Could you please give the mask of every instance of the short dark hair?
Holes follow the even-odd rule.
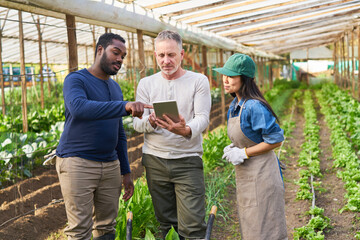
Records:
[[[104,34],[100,36],[96,45],[95,53],[95,57],[96,57],[98,46],[100,45],[105,49],[110,45],[112,44],[113,39],[119,40],[120,41],[124,43],[125,43],[125,39],[119,35],[114,33],[104,33]]]

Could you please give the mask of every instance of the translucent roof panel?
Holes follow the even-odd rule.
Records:
[[[67,31],[65,19],[56,18],[52,17],[34,14],[26,12],[22,12],[23,31],[24,37],[25,59],[25,63],[39,63],[39,36],[37,22],[39,21],[40,30],[42,38],[42,58],[43,64],[49,63],[64,64],[68,64],[67,35]],[[12,62],[10,63],[20,62],[19,26],[19,10],[0,7],[0,24],[2,31],[2,56],[3,62]],[[83,23],[76,21],[76,33],[78,48],[78,60],[79,64],[91,64],[94,57],[94,48],[93,46],[94,38],[93,34],[95,34],[95,42],[101,34],[105,33],[105,27]],[[121,35],[128,42],[129,33],[115,29],[107,29],[110,31]],[[152,42],[149,37],[144,36],[144,45],[147,50],[152,49]],[[136,34],[134,44],[137,46]]]
[[[236,40],[238,42],[247,46],[252,46],[258,49],[275,53],[284,53],[296,49],[300,49],[311,47],[315,44],[326,45],[332,43],[341,37],[345,31],[350,31],[359,24],[360,8],[360,1],[348,0],[244,0],[205,1],[187,0],[175,1],[177,0],[159,0],[155,1],[139,0],[135,0],[134,3],[142,6],[177,21]],[[328,28],[330,22],[336,18],[338,23],[342,23],[334,28]],[[309,35],[309,29],[311,29],[311,39],[306,40]],[[275,41],[277,36],[282,36],[280,41]],[[305,42],[301,44],[295,39],[300,39]]]
[[[172,23],[174,27],[181,26],[182,30],[186,29],[189,42],[208,45],[214,42],[214,38],[219,41],[211,46],[228,45],[230,39],[232,46],[236,46],[237,51],[245,50],[253,54],[273,53],[277,54],[286,53],[296,49],[301,49],[330,44],[338,40],[346,32],[350,32],[359,25],[360,15],[360,1],[348,0],[206,0],[117,0],[100,1],[105,9],[115,3],[120,4],[125,3],[123,10],[128,11],[136,8],[141,10],[137,16],[158,16],[152,20],[165,23]],[[22,12],[23,28],[25,43],[25,62],[30,63],[39,63],[39,39],[37,23],[39,21],[42,43],[42,56],[43,62],[67,64],[67,32],[64,13],[48,14],[49,9],[42,9],[45,15],[34,14],[27,12]],[[18,10],[0,7],[0,25],[2,32],[2,57],[4,62],[20,62],[19,45],[19,19]],[[93,44],[100,35],[106,31],[102,20],[94,20],[91,16],[86,19],[76,16],[76,32],[78,48],[78,60],[79,64],[91,63],[94,57],[94,48]],[[142,25],[140,20],[134,19],[135,25],[123,26],[118,22],[109,23],[113,28],[107,30],[120,34],[129,42],[131,37],[135,34],[134,47],[137,48],[136,33],[136,28],[141,29]],[[146,35],[156,36],[159,26],[156,30],[150,29],[144,30],[145,50],[152,51],[152,38]],[[199,36],[205,35],[197,35],[200,30],[212,37],[199,41]],[[19,1],[19,5],[26,4],[35,0]],[[134,33],[126,32],[122,30],[131,31]],[[2,2],[13,2],[5,0]]]

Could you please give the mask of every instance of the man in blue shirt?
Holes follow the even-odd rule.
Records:
[[[95,240],[115,239],[115,219],[117,215],[119,198],[122,184],[124,185],[125,191],[123,198],[126,201],[132,197],[134,186],[130,176],[130,168],[127,153],[127,142],[122,122],[122,117],[131,114],[135,117],[141,117],[145,108],[151,108],[151,106],[138,102],[128,102],[123,100],[123,95],[119,85],[109,77],[118,73],[126,54],[125,40],[121,36],[111,33],[105,33],[99,39],[96,48],[94,64],[89,68],[70,73],[65,80],[63,89],[65,105],[65,126],[56,153],[56,166],[67,213],[68,223],[65,232],[69,239],[91,239],[91,233]]]

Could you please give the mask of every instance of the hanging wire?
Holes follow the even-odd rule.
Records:
[[[53,201],[48,204],[39,208],[34,209],[17,216],[6,221],[1,224],[0,223],[0,228],[7,224],[8,223],[15,220],[19,218],[27,215],[40,209],[48,207],[55,204],[64,202],[64,200],[62,199],[54,199]]]

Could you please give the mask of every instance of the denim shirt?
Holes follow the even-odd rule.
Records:
[[[259,100],[253,99],[248,99],[244,105],[241,116],[241,129],[245,136],[254,142],[259,143],[264,142],[269,144],[273,144],[284,141],[284,132],[279,126],[276,122],[276,118],[272,114],[265,105],[262,104]],[[237,96],[231,103],[227,114],[227,118],[239,116],[241,106],[245,100],[243,99],[240,100],[239,105],[238,102]]]

